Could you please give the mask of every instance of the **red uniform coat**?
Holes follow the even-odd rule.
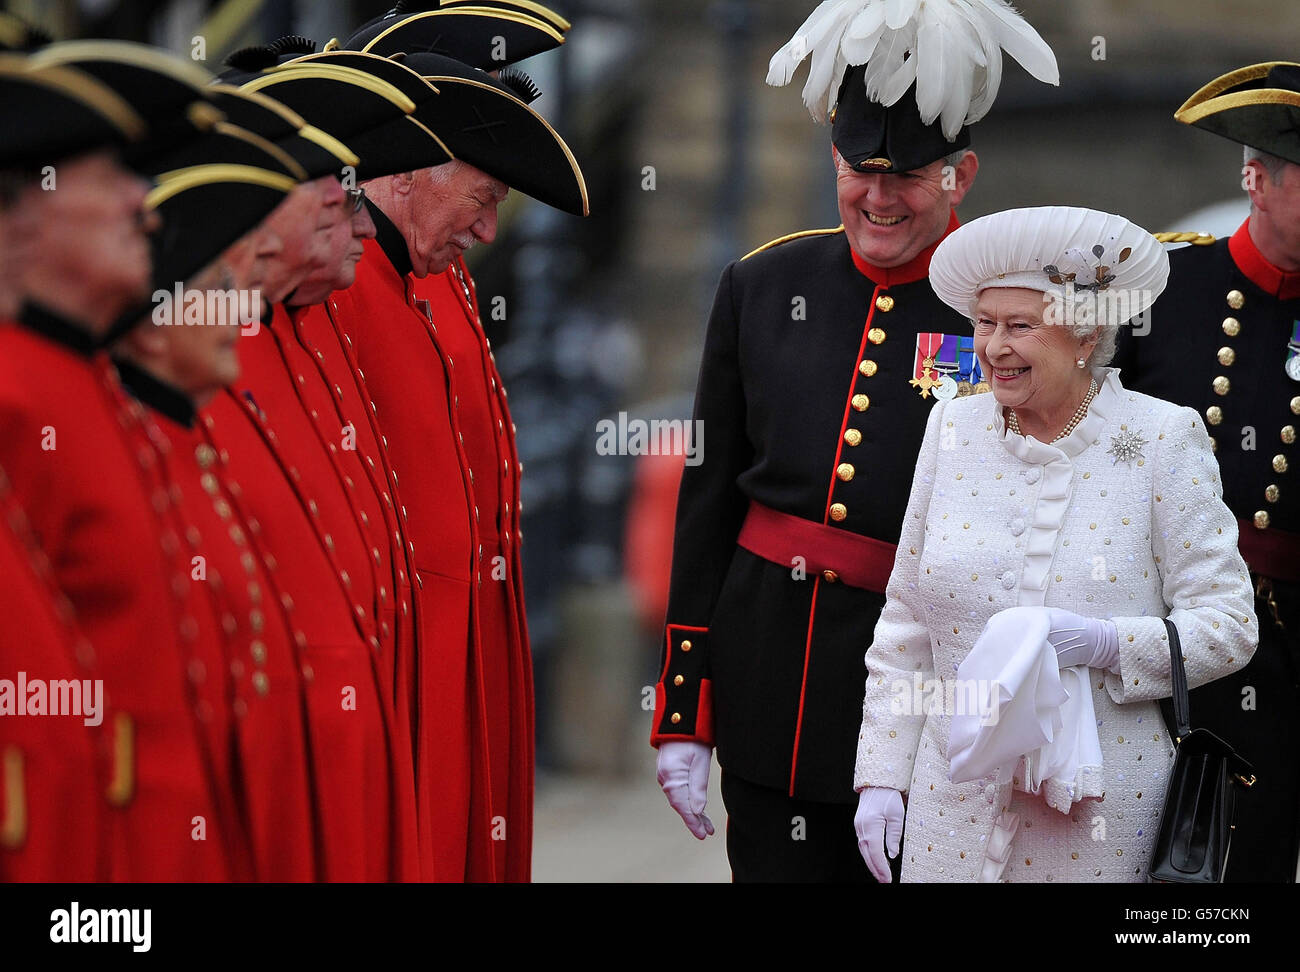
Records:
[[[283,594],[278,573],[270,568],[236,498],[242,492],[196,427],[192,405],[186,397],[127,362],[118,365],[125,387],[149,409],[149,428],[162,438],[156,443],[181,522],[179,531],[191,562],[191,610],[201,627],[219,634],[223,650],[220,667],[204,674],[214,693],[212,716],[206,722],[212,750],[221,756],[234,816],[240,821],[248,879],[273,882],[312,881],[318,877],[314,795],[309,770],[311,764],[298,643],[304,639],[293,602]]]
[[[417,300],[404,242],[389,220],[372,208],[380,236],[367,243],[353,288],[333,294],[328,306],[331,321],[356,357],[355,378],[372,396],[389,466],[400,480],[416,572],[421,645],[415,664],[415,737],[423,838],[433,843],[435,875],[438,880],[528,880],[531,860],[533,749],[532,685],[520,584],[517,472],[508,410],[470,297],[458,298],[447,289]]]
[[[0,882],[90,882],[96,880],[100,846],[101,800],[96,774],[94,732],[80,717],[27,717],[11,713],[0,716]],[[17,686],[18,672],[41,679],[82,679],[88,677],[83,661],[90,658],[89,645],[76,627],[72,605],[54,588],[47,559],[35,546],[25,516],[12,497],[7,476],[0,470],[0,607],[0,676]]]
[[[97,782],[104,797],[105,828],[99,876],[108,881],[224,880],[230,878],[232,823],[219,812],[220,781],[201,729],[203,691],[194,674],[219,664],[219,645],[185,612],[189,568],[170,520],[173,498],[160,479],[156,454],[147,448],[132,450],[127,432],[136,422],[105,359],[91,359],[80,331],[51,315],[29,313],[30,327],[0,326],[0,459],[51,563],[56,584],[71,601],[94,650],[81,659],[88,678],[104,680],[104,723],[94,732],[104,768]]]
[[[384,655],[381,640],[394,636],[374,610],[379,592],[371,562],[383,562],[383,550],[365,546],[355,506],[339,497],[347,485],[334,462],[342,443],[322,445],[314,426],[282,390],[309,372],[281,369],[272,331],[264,327],[257,336],[245,338],[241,347],[247,392],[226,391],[205,410],[202,426],[220,462],[241,487],[236,502],[278,576],[302,632],[300,655],[306,688],[313,770],[317,788],[325,879],[349,881],[407,880],[419,877],[415,846],[415,810],[408,729],[398,718],[393,701],[393,659]],[[292,326],[281,310],[276,330]]]

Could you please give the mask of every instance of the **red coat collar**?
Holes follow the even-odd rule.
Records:
[[[1266,292],[1282,300],[1300,299],[1300,272],[1286,272],[1276,267],[1260,253],[1249,232],[1249,219],[1247,219],[1229,240],[1229,251],[1237,266],[1250,281]]]
[[[881,268],[869,263],[850,248],[853,263],[862,274],[878,285],[887,287],[913,282],[928,277],[930,261],[939,244],[960,225],[956,212],[952,210],[948,224],[942,236],[910,261],[900,266],[889,268]]]

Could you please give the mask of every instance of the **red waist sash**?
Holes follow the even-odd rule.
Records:
[[[801,563],[810,574],[819,574],[829,582],[842,582],[851,586],[883,594],[893,567],[896,545],[778,511],[752,500],[737,540],[738,545],[771,562],[792,569]]]

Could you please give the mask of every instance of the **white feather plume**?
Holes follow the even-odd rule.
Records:
[[[939,119],[944,136],[953,140],[962,126],[976,122],[988,112],[1000,87],[1003,49],[1039,81],[1059,85],[1059,73],[1054,52],[1006,0],[823,0],[792,37],[770,60],[767,83],[778,87],[789,83],[799,65],[811,56],[808,79],[802,95],[815,121],[824,123],[834,106],[844,71],[851,65],[864,64],[867,97],[888,107],[899,101],[915,81],[920,119],[927,124]]]

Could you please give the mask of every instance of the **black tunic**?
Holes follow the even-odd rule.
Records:
[[[885,596],[763,559],[736,544],[751,499],[784,513],[896,544],[928,413],[936,399],[913,388],[918,333],[970,334],[969,324],[938,300],[926,280],[932,247],[904,267],[884,271],[854,260],[843,229],[800,234],[770,245],[723,270],[707,332],[693,416],[704,430],[702,463],[685,468],[678,503],[667,626],[652,743],[674,739],[714,742],[725,772],[811,801],[854,803],[853,773],[866,673],[864,660]],[[844,437],[847,429],[861,433],[856,445]]]
[[[1262,261],[1244,226],[1233,237],[1205,246],[1191,246],[1172,252],[1169,286],[1151,311],[1149,334],[1123,327],[1116,361],[1126,387],[1197,409],[1207,423],[1221,469],[1225,501],[1243,523],[1242,553],[1256,578],[1270,573],[1251,557],[1252,531],[1267,530],[1291,548],[1290,563],[1300,571],[1300,483],[1300,450],[1293,444],[1300,425],[1300,383],[1284,373],[1288,342],[1300,317],[1300,275],[1282,275]],[[1199,688],[1190,694],[1192,724],[1218,733],[1254,763],[1258,782],[1242,799],[1230,854],[1229,881],[1294,881],[1300,818],[1300,641],[1300,590],[1296,585],[1272,579],[1279,628],[1267,597],[1257,599],[1261,642],[1251,662],[1239,672]]]

